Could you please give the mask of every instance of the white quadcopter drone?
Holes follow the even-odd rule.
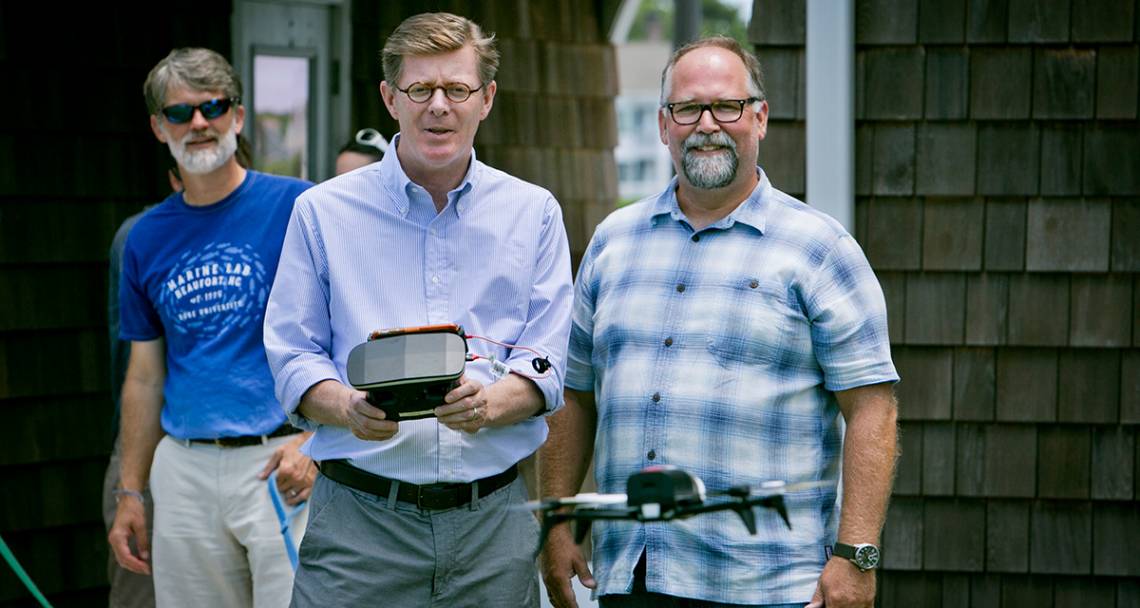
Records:
[[[757,534],[756,516],[752,508],[757,506],[777,511],[787,528],[791,528],[784,497],[787,493],[836,485],[834,481],[810,481],[789,484],[783,481],[769,481],[756,486],[735,486],[716,493],[708,493],[699,478],[671,465],[659,465],[648,467],[630,476],[627,482],[627,494],[607,494],[585,493],[563,498],[548,498],[527,503],[522,508],[541,512],[542,528],[538,550],[543,547],[552,528],[565,521],[576,521],[575,541],[581,543],[593,520],[668,521],[716,511],[731,510],[738,514],[751,535]]]

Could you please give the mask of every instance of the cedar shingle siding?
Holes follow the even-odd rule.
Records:
[[[884,285],[894,354],[903,380],[899,385],[902,458],[885,531],[879,604],[884,607],[1139,606],[1140,545],[1140,443],[1136,436],[1140,413],[1140,125],[1137,121],[1140,17],[1135,0],[856,0],[856,234]],[[804,60],[805,2],[755,0],[749,33],[765,67],[777,57],[770,79],[792,72],[786,65]],[[761,147],[761,159],[801,155],[765,166],[776,186],[803,196],[803,142],[770,136]],[[802,131],[804,115],[780,106],[804,104],[802,75],[791,92],[784,83],[769,86],[774,133]]]

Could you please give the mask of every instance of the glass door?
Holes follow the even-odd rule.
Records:
[[[245,84],[247,117],[244,133],[252,145],[253,168],[269,173],[319,181],[331,176],[336,149],[347,130],[348,112],[348,66],[345,60],[350,49],[347,0],[310,1],[238,0],[234,6],[234,62]]]

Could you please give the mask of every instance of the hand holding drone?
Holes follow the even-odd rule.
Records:
[[[752,508],[757,506],[776,511],[787,527],[791,528],[784,497],[786,493],[836,485],[834,481],[814,481],[789,484],[782,481],[765,482],[756,487],[736,486],[714,493],[708,493],[699,478],[671,465],[659,465],[648,467],[630,476],[627,482],[627,494],[604,494],[588,493],[562,498],[549,498],[526,503],[522,508],[541,511],[542,526],[538,551],[542,549],[553,527],[565,521],[577,522],[574,535],[576,543],[582,542],[593,520],[667,521],[686,518],[702,513],[731,510],[738,514],[750,534],[757,534],[756,516]]]

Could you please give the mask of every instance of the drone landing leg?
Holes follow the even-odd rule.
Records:
[[[755,514],[751,506],[743,505],[733,509],[741,518],[744,524],[751,535],[757,535],[757,528]]]
[[[784,522],[789,530],[792,528],[786,506],[783,496],[776,496],[773,501],[774,505],[773,506]]]

